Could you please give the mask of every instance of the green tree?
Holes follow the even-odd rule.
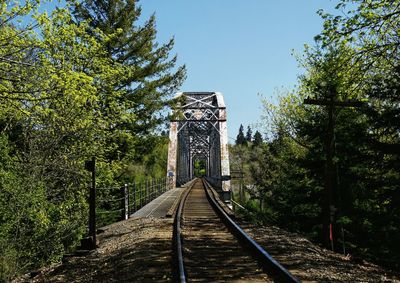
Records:
[[[249,127],[248,125],[246,134],[245,138],[248,143],[251,143],[252,141],[252,130],[250,126]]]
[[[262,143],[263,145],[263,139],[261,133],[257,130],[254,135],[253,138],[253,146],[256,147],[261,145]]]
[[[76,25],[71,19],[71,15],[68,9],[56,9],[50,17],[25,8],[14,3],[2,6],[1,40],[7,43],[1,51],[0,67],[3,76],[8,79],[0,81],[1,96],[0,118],[1,150],[4,155],[6,166],[1,169],[0,211],[5,211],[0,222],[0,254],[7,256],[0,259],[1,280],[14,277],[16,275],[60,259],[64,252],[73,249],[84,232],[87,215],[86,194],[87,175],[83,169],[83,161],[95,153],[102,159],[102,154],[106,132],[103,127],[105,120],[98,112],[99,100],[97,88],[101,83],[110,82],[124,72],[118,65],[112,64],[103,47],[107,40],[99,31],[96,36],[103,38],[102,43],[92,35],[87,33],[87,24]],[[4,23],[11,18],[17,20],[31,12],[35,23],[35,32],[31,26],[20,28]]]
[[[0,281],[8,281],[17,275],[61,259],[62,253],[73,250],[84,233],[87,220],[87,194],[88,174],[84,169],[84,161],[95,155],[97,159],[97,186],[115,186],[120,181],[132,181],[146,175],[157,177],[165,176],[167,139],[156,134],[154,129],[162,120],[158,112],[168,102],[167,93],[175,88],[184,74],[184,70],[180,67],[175,73],[169,72],[174,66],[176,58],[168,59],[171,44],[156,48],[154,23],[132,31],[129,44],[135,50],[126,51],[126,61],[109,51],[119,43],[115,38],[121,35],[122,29],[110,29],[105,32],[83,20],[75,23],[69,7],[55,9],[51,16],[39,13],[37,1],[8,1],[0,7],[0,39],[3,43],[0,54],[0,215]],[[140,153],[144,153],[138,171],[130,161],[137,159]],[[13,25],[22,18],[35,24]],[[137,79],[122,85],[134,72]],[[142,39],[143,46],[135,39]],[[142,34],[136,38],[134,32]]]
[[[78,23],[88,21],[92,34],[97,28],[110,38],[106,45],[106,50],[113,63],[124,67],[125,71],[118,80],[111,84],[107,84],[102,90],[102,111],[107,115],[113,116],[112,121],[119,121],[110,128],[112,132],[111,141],[117,147],[108,153],[110,161],[119,160],[125,156],[127,152],[135,152],[133,158],[139,158],[141,154],[148,154],[155,145],[154,141],[150,142],[145,138],[147,134],[151,133],[163,122],[162,111],[171,101],[170,96],[182,83],[185,77],[185,67],[175,68],[177,58],[169,56],[174,44],[173,38],[165,44],[160,45],[155,41],[157,32],[156,28],[155,15],[151,16],[142,26],[137,24],[142,11],[135,0],[88,0],[75,3],[74,14]],[[123,90],[123,94],[119,96],[117,100],[108,98],[113,90]],[[113,107],[115,103],[122,107],[121,111],[115,112]],[[118,119],[117,115],[123,115],[124,119]]]
[[[336,7],[338,13],[334,15],[320,10],[319,13],[324,20],[323,31],[315,38],[325,46],[347,43],[354,47],[356,51],[355,60],[361,63],[365,72],[370,72],[371,68],[382,66],[382,61],[386,64],[391,65],[392,60],[398,57],[398,52],[400,44],[398,29],[400,22],[400,0],[383,0],[371,1],[357,0],[353,1],[345,0],[340,0]],[[382,60],[375,60],[378,58]]]
[[[236,138],[236,142],[235,140],[236,145],[242,145],[246,144],[246,141],[243,130],[243,126],[241,123],[238,134]]]
[[[362,92],[363,100],[369,102],[359,111],[366,124],[361,131],[357,128],[358,136],[348,142],[357,145],[356,152],[361,153],[357,159],[361,161],[353,164],[348,172],[353,174],[353,179],[358,181],[348,188],[349,193],[345,196],[352,201],[347,208],[352,227],[358,226],[358,230],[351,229],[349,224],[350,240],[357,243],[358,251],[364,248],[363,255],[378,259],[393,266],[398,260],[394,255],[399,254],[400,248],[398,244],[400,234],[399,230],[394,228],[394,221],[398,221],[400,212],[396,203],[400,189],[399,163],[400,141],[399,130],[398,107],[400,102],[398,93],[399,71],[399,57],[400,35],[398,31],[400,7],[400,1],[354,1],[358,9],[350,9],[347,1],[340,1],[336,9],[346,11],[346,16],[336,16],[321,12],[321,16],[325,19],[323,32],[316,38],[325,46],[331,46],[336,44],[345,43],[351,45],[354,49],[353,64],[347,67],[352,70],[355,64],[359,65],[361,70],[357,76],[352,76],[358,87]],[[383,242],[388,244],[376,246],[374,242]]]
[[[335,215],[337,220],[335,250],[369,259],[399,269],[400,231],[396,223],[400,221],[399,200],[400,185],[399,138],[399,63],[398,49],[399,43],[399,1],[350,1],[344,0],[339,2],[338,9],[344,9],[344,16],[330,15],[320,12],[325,20],[324,29],[317,39],[320,44],[313,48],[307,47],[300,63],[305,69],[304,75],[299,77],[299,87],[281,96],[278,105],[273,105],[264,100],[263,124],[273,131],[262,152],[258,149],[251,152],[244,146],[239,154],[246,175],[245,182],[254,189],[254,197],[264,196],[264,211],[257,214],[257,218],[283,226],[288,229],[300,231],[307,234],[315,240],[322,241],[321,231],[328,231],[322,224],[328,213],[324,187],[325,175],[328,112],[326,106],[303,105],[304,98],[326,100],[334,93],[334,100],[338,103],[354,99],[365,103],[361,108],[339,107],[335,108],[335,154],[333,160],[335,171],[334,197],[337,208]],[[352,10],[346,6],[351,2],[356,8]],[[239,150],[231,150],[232,155],[238,154]],[[239,156],[232,156],[235,161]]]

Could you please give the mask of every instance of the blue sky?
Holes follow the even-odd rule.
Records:
[[[241,123],[245,126],[260,122],[261,108],[259,93],[267,97],[275,97],[277,88],[291,88],[296,84],[298,75],[302,72],[295,59],[291,54],[293,49],[300,54],[305,43],[313,45],[313,37],[322,30],[322,20],[315,12],[320,9],[333,12],[337,1],[327,0],[141,0],[143,20],[153,13],[157,16],[158,42],[163,43],[174,35],[175,39],[174,53],[178,54],[178,63],[187,65],[187,78],[180,91],[218,91],[223,93],[228,112],[228,136],[235,138]]]
[[[292,54],[293,49],[296,53],[301,54],[304,44],[313,44],[313,39],[322,29],[322,19],[316,14],[319,9],[334,13],[337,0],[141,0],[142,14],[140,22],[145,21],[151,14],[156,13],[158,35],[156,40],[160,43],[166,43],[172,36],[176,39],[173,53],[178,55],[178,65],[187,65],[187,78],[179,91],[217,91],[223,93],[228,112],[228,133],[231,138],[230,143],[236,137],[240,124],[253,126],[260,122],[262,111],[259,94],[272,99],[277,95],[277,89],[289,89],[294,87],[297,82],[297,76],[303,72]],[[56,5],[62,5],[66,2],[62,1],[51,1],[45,5],[44,9],[51,10]]]

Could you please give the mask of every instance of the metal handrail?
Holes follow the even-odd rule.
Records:
[[[112,209],[107,209],[104,211],[97,211],[96,214],[99,215],[110,214],[114,214],[119,212],[124,214],[120,217],[123,219],[128,219],[130,214],[137,211],[137,209],[142,207],[163,193],[167,190],[167,182],[166,178],[158,178],[149,180],[147,179],[142,182],[136,183],[137,182],[129,183],[125,184],[125,186],[112,187],[103,187],[98,190],[103,191],[107,191],[119,193],[122,193],[122,197],[114,198],[110,197],[109,199],[97,197],[96,199],[97,205],[103,207],[104,205],[119,206],[119,208],[111,210]],[[118,205],[119,201],[122,204]]]

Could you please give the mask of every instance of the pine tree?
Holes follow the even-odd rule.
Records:
[[[246,137],[246,141],[250,143],[252,140],[252,130],[250,126],[247,127]]]
[[[253,141],[253,145],[254,147],[259,146],[263,143],[263,139],[261,133],[257,130],[255,134],[254,133]]]
[[[123,65],[127,72],[113,85],[106,85],[104,91],[104,111],[106,115],[114,115],[113,108],[116,102],[123,109],[116,114],[124,117],[113,117],[117,122],[111,125],[113,131],[120,131],[121,135],[113,135],[118,147],[113,154],[119,156],[133,147],[136,149],[141,148],[148,151],[152,149],[151,144],[146,137],[164,121],[160,110],[170,103],[170,94],[176,91],[184,80],[186,71],[184,66],[178,68],[174,72],[177,58],[169,56],[174,44],[173,38],[165,44],[159,45],[155,40],[157,34],[154,14],[140,27],[137,22],[141,14],[141,8],[137,4],[137,0],[87,0],[75,4],[74,13],[77,22],[89,21],[92,33],[96,34],[96,28],[112,38],[107,43],[106,48],[110,58],[115,65]],[[107,100],[113,90],[124,90],[124,95],[115,99]],[[139,142],[138,137],[142,137]]]
[[[242,145],[246,144],[246,141],[243,130],[244,130],[243,126],[241,123],[239,130],[239,132],[236,139],[236,145]]]

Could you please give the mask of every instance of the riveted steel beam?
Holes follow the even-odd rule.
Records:
[[[195,160],[206,160],[206,174],[211,183],[217,188],[225,192],[230,192],[229,169],[228,134],[227,135],[226,113],[226,107],[221,93],[215,92],[185,92],[175,95],[179,102],[173,110],[170,128],[170,141],[168,159],[168,170],[169,174],[174,176],[174,181],[178,185],[194,177],[194,167]]]

